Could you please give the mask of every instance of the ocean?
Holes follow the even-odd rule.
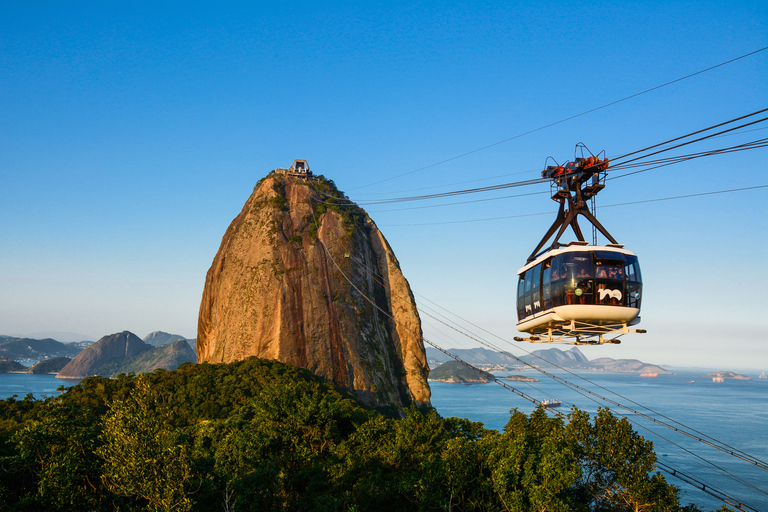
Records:
[[[702,376],[711,370],[676,369],[673,374],[651,378],[630,374],[583,371],[571,374],[561,371],[551,373],[605,398],[680,429],[686,426],[698,431],[697,438],[708,436],[768,464],[768,381],[750,373],[751,380],[726,380],[719,384]],[[498,378],[513,373],[537,378],[541,381],[532,383],[504,381],[512,387],[539,400],[556,399],[563,403],[558,409],[566,415],[573,405],[593,415],[601,407],[610,407],[616,415],[626,416],[640,435],[652,441],[660,462],[757,510],[768,511],[768,471],[662,426],[583,391],[575,390],[534,370],[495,373]],[[482,422],[486,428],[502,430],[514,408],[526,413],[532,412],[535,406],[524,398],[494,383],[468,385],[430,382],[433,405],[443,417],[455,416]],[[667,481],[683,489],[682,504],[695,503],[705,511],[719,509],[723,502],[678,478],[663,473]]]
[[[693,435],[703,438],[708,436],[764,462],[768,462],[768,380],[749,374],[752,380],[728,380],[718,384],[702,377],[708,370],[677,369],[673,375],[660,375],[655,378],[643,378],[636,374],[622,374],[598,372],[580,372],[572,374],[560,371],[552,373],[591,392],[682,429],[685,425],[699,432]],[[757,510],[768,511],[768,471],[662,426],[583,391],[577,391],[536,371],[496,373],[499,378],[511,373],[535,377],[541,381],[530,383],[505,381],[510,386],[539,400],[556,399],[562,401],[561,412],[567,413],[573,405],[593,415],[599,407],[610,406],[614,414],[627,416],[638,433],[653,442],[659,461],[712,488],[728,495]],[[431,382],[432,404],[443,417],[455,416],[481,422],[488,428],[502,430],[514,408],[526,413],[533,411],[533,404],[514,393],[494,383],[466,385]],[[30,392],[37,398],[59,394],[58,387],[75,385],[78,380],[58,379],[52,375],[0,374],[0,399],[16,395],[21,399]],[[663,473],[668,482],[676,485],[684,491],[682,504],[694,503],[704,510],[717,510],[723,502],[677,478]]]

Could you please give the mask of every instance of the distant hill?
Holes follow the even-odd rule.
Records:
[[[174,369],[184,362],[196,362],[196,358],[188,343],[183,338],[176,341],[171,344],[154,347],[144,342],[129,330],[104,337],[81,352],[59,372],[58,377],[65,378],[82,378],[93,375],[98,375],[107,377],[122,373],[143,373],[152,371],[158,368]]]
[[[65,344],[50,338],[42,339],[20,338],[0,335],[0,357],[4,357],[13,360],[37,359],[39,360],[54,357],[75,357],[83,348],[72,344]]]
[[[36,374],[57,373],[71,361],[71,358],[65,357],[56,357],[40,361],[28,369],[28,373]]]
[[[150,333],[142,339],[143,341],[148,344],[153,346],[157,346],[170,344],[180,339],[185,340],[187,339],[183,336],[169,333],[161,331],[155,331]]]
[[[468,363],[475,365],[510,365],[515,363],[512,359],[492,350],[480,347],[471,349],[449,349],[450,352]],[[439,365],[449,361],[453,361],[453,359],[438,350],[427,346],[426,351],[427,358],[430,364],[430,368],[435,368]]]
[[[614,359],[606,357],[590,360],[585,357],[578,348],[576,347],[566,351],[555,348],[537,350],[528,355],[517,358],[530,365],[546,369],[550,369],[558,367],[572,369],[624,373],[646,373],[669,374],[672,373],[656,365],[645,363],[635,359]],[[520,367],[521,363],[499,353],[483,348],[474,348],[472,349],[450,349],[449,351],[468,363],[475,365],[493,364],[511,367]],[[434,348],[429,347],[425,350],[430,364],[439,363],[449,360],[450,358]]]
[[[132,358],[127,358],[118,364],[108,365],[101,369],[101,374],[117,375],[123,373],[147,373],[159,368],[170,370],[176,369],[180,365],[187,362],[196,363],[196,356],[186,339],[178,339],[170,344],[153,347],[140,353],[136,356]]]
[[[27,370],[27,367],[15,361],[8,359],[0,358],[0,373],[5,373],[25,371]]]
[[[429,373],[429,381],[435,381],[455,383],[485,383],[490,382],[492,376],[486,372],[478,372],[456,361],[452,360],[439,365]]]

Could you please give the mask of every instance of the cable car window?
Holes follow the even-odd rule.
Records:
[[[551,261],[544,262],[544,268],[542,272],[542,299],[543,303],[542,305],[544,310],[548,310],[552,307],[551,288],[551,276],[552,270],[551,265]]]
[[[626,296],[625,304],[627,307],[640,308],[642,289],[642,282],[638,260],[636,256],[627,256],[625,264]]]
[[[533,268],[532,285],[532,304],[532,311],[534,314],[541,311],[540,283],[541,277],[541,263]]]
[[[640,308],[642,290],[642,286],[640,283],[632,282],[628,282],[626,286],[626,291],[627,295],[625,305],[628,307],[636,308]]]
[[[614,259],[610,260],[606,260],[596,259],[595,263],[596,289],[595,303],[605,305],[624,305],[625,301],[624,270],[624,264]]]
[[[518,320],[522,320],[525,316],[525,302],[524,300],[525,292],[524,288],[525,284],[525,274],[521,274],[519,278],[518,286],[517,301],[517,306]]]
[[[534,292],[538,290],[540,286],[540,281],[541,265],[538,265],[531,270],[533,270],[532,283],[532,289]]]
[[[625,276],[627,281],[638,282],[642,282],[638,260],[636,256],[627,256],[625,264]]]

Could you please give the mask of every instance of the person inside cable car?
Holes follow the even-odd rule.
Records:
[[[597,261],[596,264],[597,265],[596,270],[596,277],[599,278],[606,278],[608,277],[607,272],[601,261]]]

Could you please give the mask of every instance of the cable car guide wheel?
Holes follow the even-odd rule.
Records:
[[[542,177],[551,179],[552,199],[560,205],[554,222],[531,254],[526,265],[518,271],[519,278],[517,295],[518,331],[530,334],[528,338],[514,337],[516,341],[574,344],[591,344],[620,343],[619,337],[630,332],[645,333],[641,330],[629,327],[638,324],[642,291],[642,280],[637,256],[615,240],[590,211],[586,203],[604,188],[608,159],[592,155],[583,144],[577,144],[576,153],[581,149],[581,156],[563,165],[548,166],[542,173]],[[611,242],[603,246],[588,245],[578,224],[578,215],[582,215]],[[579,240],[564,245],[558,241],[569,226]],[[555,233],[554,241],[548,248],[541,250]]]

